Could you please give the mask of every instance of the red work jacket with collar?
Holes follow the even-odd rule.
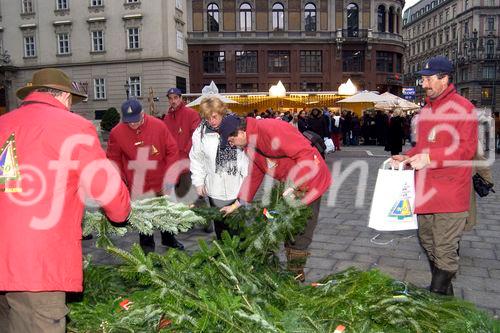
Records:
[[[265,119],[257,120],[253,118],[247,118],[246,132],[248,143],[246,150],[251,162],[249,175],[244,179],[238,198],[251,203],[266,173],[278,180],[284,182],[290,179],[296,187],[306,193],[302,200],[305,204],[309,204],[321,196],[329,187],[332,181],[330,173],[324,160],[317,150],[311,144],[295,127],[281,120],[271,119]]]
[[[0,193],[0,287],[0,291],[82,291],[82,272],[81,227],[85,196],[93,197],[99,202],[110,219],[117,222],[125,221],[130,211],[130,201],[128,191],[102,149],[95,129],[91,122],[71,112],[55,98],[46,93],[33,92],[26,97],[22,106],[0,117]],[[116,181],[115,191],[110,193],[105,200],[103,195],[110,187],[110,181]],[[99,171],[104,168],[108,169],[108,174]]]
[[[443,93],[433,100],[427,98],[425,107],[421,110],[417,125],[417,145],[408,151],[406,155],[413,156],[420,153],[429,153],[431,165],[417,171],[415,176],[416,194],[415,213],[421,214],[463,212],[469,209],[472,169],[470,163],[476,151],[478,140],[478,125],[477,116],[473,109],[473,105],[465,98],[459,95],[451,83]]]
[[[112,129],[109,138],[107,152],[108,158],[115,162],[119,169],[124,180],[134,197],[143,195],[148,192],[161,193],[167,184],[176,185],[178,174],[173,168],[178,160],[178,150],[176,142],[168,129],[161,120],[148,115],[144,115],[144,122],[138,129],[133,129],[124,123],[120,123]],[[144,152],[143,162],[138,155],[139,149]],[[142,179],[142,186],[140,189],[138,182]],[[132,161],[138,161],[134,165]]]
[[[172,135],[177,143],[179,152],[179,159],[189,159],[189,155],[192,145],[192,135],[201,121],[201,117],[197,111],[186,106],[183,102],[180,107],[177,109],[170,107],[163,120],[169,129]]]

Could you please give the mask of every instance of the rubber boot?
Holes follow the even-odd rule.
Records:
[[[432,279],[430,289],[431,292],[439,294],[444,295],[452,296],[454,294],[451,280],[454,276],[456,272],[453,272],[442,270],[437,267],[434,267],[434,271],[432,275]]]
[[[301,282],[305,282],[305,276],[304,269],[307,259],[310,254],[307,250],[300,250],[286,247],[287,266],[287,270],[293,273],[295,277],[295,279]]]
[[[452,282],[450,282],[448,289],[446,293],[446,295],[453,296],[454,294],[454,292]],[[436,267],[434,261],[430,260],[429,259],[429,263],[432,275],[434,276]],[[429,290],[431,290],[431,288],[429,285]],[[453,274],[452,279],[454,275],[455,274]]]

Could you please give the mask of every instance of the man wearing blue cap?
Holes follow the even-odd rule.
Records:
[[[416,169],[415,185],[416,189],[415,212],[418,216],[418,231],[420,242],[428,257],[432,273],[431,292],[448,295],[453,295],[452,279],[458,270],[458,246],[468,215],[471,185],[471,162],[477,147],[477,117],[470,102],[465,98],[459,95],[451,81],[453,66],[446,57],[438,56],[428,60],[419,73],[422,77],[422,86],[427,95],[426,104],[420,112],[417,127],[418,140],[415,146],[404,155],[396,155],[392,157],[394,166],[402,162]]]
[[[154,195],[163,195],[174,187],[178,173],[170,169],[178,161],[178,149],[174,138],[164,123],[160,120],[144,113],[141,103],[137,100],[131,99],[124,102],[121,107],[122,122],[113,128],[110,134],[107,151],[108,158],[115,162],[121,172],[122,178],[127,185],[133,199]],[[161,232],[162,245],[183,250],[183,245],[177,241],[173,234],[166,232]],[[146,235],[140,234],[140,244],[144,252],[154,252],[155,244],[153,235]]]

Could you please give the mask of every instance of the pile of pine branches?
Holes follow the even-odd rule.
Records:
[[[85,274],[85,291],[81,302],[71,304],[68,327],[69,332],[216,332],[327,332],[342,331],[342,325],[346,332],[485,332],[500,332],[500,324],[470,303],[455,298],[435,296],[426,291],[392,279],[375,270],[364,272],[352,269],[326,277],[317,283],[306,285],[300,284],[282,268],[275,255],[281,243],[303,229],[310,212],[307,207],[294,208],[276,196],[264,212],[260,205],[238,210],[230,219],[231,225],[240,236],[230,237],[226,232],[222,241],[200,242],[198,251],[191,254],[171,249],[162,255],[155,253],[144,254],[136,244],[129,252],[108,245],[107,250],[123,260],[119,267],[86,265]],[[203,208],[195,210],[197,215],[209,219],[220,218],[218,210]]]

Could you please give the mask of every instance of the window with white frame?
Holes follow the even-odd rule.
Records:
[[[240,5],[240,30],[243,31],[251,31],[252,27],[252,10],[251,6],[247,3],[244,3]]]
[[[140,48],[139,33],[139,28],[137,27],[127,28],[127,35],[128,45],[128,49],[136,49]]]
[[[33,1],[31,0],[22,0],[22,13],[25,14],[33,13],[34,12],[33,7]]]
[[[33,35],[29,35],[31,36],[24,36],[24,57],[36,57],[36,53],[35,36]]]
[[[178,30],[176,32],[176,38],[177,50],[179,51],[183,51],[184,49],[184,37],[182,32]]]
[[[105,79],[103,78],[94,78],[94,99],[97,100],[102,100],[106,99],[106,92]]]
[[[91,32],[92,44],[92,51],[95,52],[103,52],[104,50],[104,34],[103,30],[96,30]]]
[[[130,97],[133,97],[138,98],[136,97],[141,97],[141,78],[138,76],[131,76],[133,77],[129,77],[130,91]]]
[[[56,0],[56,10],[65,10],[69,9],[69,0]]]
[[[96,7],[103,6],[103,0],[91,0],[90,5],[92,7]]]
[[[57,52],[59,55],[63,55],[70,54],[70,38],[68,33],[58,33],[57,36]]]

